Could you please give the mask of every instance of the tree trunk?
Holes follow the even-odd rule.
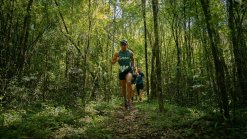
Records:
[[[225,83],[225,73],[223,64],[224,62],[222,59],[222,55],[221,57],[217,46],[219,45],[219,41],[216,35],[216,31],[213,25],[211,24],[210,23],[211,19],[211,15],[210,11],[209,2],[208,0],[201,0],[201,4],[203,9],[204,14],[209,37],[211,48],[212,53],[215,67],[216,83],[217,81],[218,90],[217,90],[219,95],[221,99],[221,104],[220,104],[222,108],[219,108],[223,110],[223,115],[227,118],[229,118],[230,117],[229,112],[228,100],[228,96]]]
[[[159,96],[158,95],[159,105],[159,111],[162,112],[164,111],[163,101],[162,90],[161,81],[162,83],[161,72],[161,68],[160,53],[159,38],[159,34],[158,27],[159,29],[158,18],[158,0],[152,0],[153,15],[154,25],[155,42],[154,45],[156,56],[156,76],[157,92]]]
[[[180,84],[181,78],[181,50],[179,44],[179,38],[178,31],[179,25],[176,25],[174,29],[174,25],[172,25],[172,30],[174,39],[176,46],[177,54],[177,58],[176,73],[176,83],[177,81],[176,90],[177,101],[180,102],[181,102],[182,96],[181,92],[180,94],[181,87],[180,85],[181,83]],[[175,24],[179,24],[177,23],[172,23]]]
[[[155,59],[156,54],[153,46],[152,51],[151,66],[151,99],[153,99],[157,97],[157,88],[156,79],[157,81],[155,74],[155,70],[156,66],[155,61],[156,57]]]
[[[147,48],[147,34],[146,19],[146,0],[142,0],[142,6],[143,14],[143,18],[144,22],[143,20],[144,26],[144,33],[145,45],[144,43],[145,49],[145,61],[146,75],[146,83],[147,89],[146,89],[147,91],[147,96],[149,101],[149,80],[148,76],[149,78],[148,69],[148,63]]]
[[[28,46],[28,41],[29,33],[29,29],[31,21],[31,10],[33,2],[33,0],[29,0],[26,11],[26,14],[24,18],[24,21],[22,33],[20,39],[21,45],[20,43],[21,48],[18,55],[17,69],[17,73],[21,73],[22,72],[25,60],[26,50],[27,52]]]
[[[233,50],[237,73],[238,83],[240,87],[241,88],[238,88],[238,85],[234,87],[238,90],[239,89],[240,89],[240,92],[242,92],[242,101],[247,104],[246,86],[247,82],[246,77],[246,66],[245,68],[246,62],[245,58],[246,52],[247,51],[243,49],[246,48],[242,46],[241,43],[244,39],[242,39],[243,34],[241,34],[242,32],[242,24],[241,19],[236,17],[236,24],[234,22],[234,7],[233,2],[232,0],[228,0],[227,2],[228,10],[228,25],[231,31],[231,38]],[[235,100],[235,95],[233,99]],[[235,25],[237,24],[239,24],[239,25]]]

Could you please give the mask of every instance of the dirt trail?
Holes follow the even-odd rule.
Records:
[[[117,108],[112,114],[111,120],[108,121],[106,125],[106,128],[114,132],[114,138],[126,139],[127,138],[146,138],[148,137],[154,138],[154,136],[152,137],[152,136],[157,130],[153,128],[146,122],[148,117],[145,114],[145,113],[135,108],[132,110],[126,110],[123,108]]]

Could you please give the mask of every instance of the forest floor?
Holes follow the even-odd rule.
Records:
[[[47,105],[43,104],[41,108],[35,109],[32,108],[24,110],[9,110],[4,112],[4,122],[2,126],[0,126],[0,138],[110,138],[122,139],[131,138],[209,138],[207,139],[216,138],[220,138],[224,139],[229,138],[247,138],[247,113],[246,109],[238,110],[237,113],[239,117],[236,121],[223,121],[216,113],[210,113],[194,108],[181,107],[174,105],[168,103],[164,105],[165,109],[164,113],[159,113],[157,109],[158,107],[157,102],[135,102],[135,106],[133,110],[125,110],[122,105],[119,99],[115,99],[111,102],[92,102],[86,106],[84,110],[77,109],[71,110],[64,107]]]

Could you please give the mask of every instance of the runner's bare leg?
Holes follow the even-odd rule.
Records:
[[[127,97],[126,93],[127,95],[126,88],[126,80],[120,80],[121,88],[122,93],[124,101],[125,107],[127,107],[126,104],[126,95]]]
[[[129,72],[126,76],[126,80],[128,95],[127,93],[128,104],[131,104],[131,99],[133,95],[133,91],[131,83],[132,78],[132,74],[130,73]]]

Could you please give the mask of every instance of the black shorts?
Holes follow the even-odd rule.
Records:
[[[141,91],[144,87],[143,83],[141,84],[137,84],[136,87],[138,95],[140,94],[140,89]]]
[[[130,73],[132,74],[133,70],[132,72],[132,68],[130,68],[126,69],[124,72],[120,72],[119,75],[119,79],[121,80],[125,80],[127,74]]]

